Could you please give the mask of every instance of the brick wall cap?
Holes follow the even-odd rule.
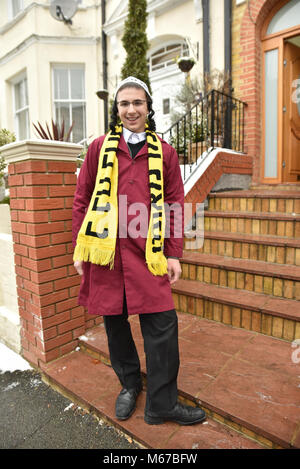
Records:
[[[75,162],[81,151],[82,145],[66,142],[47,140],[39,140],[27,140],[14,142],[0,147],[0,155],[4,156],[5,160],[8,164],[31,159],[46,160],[70,161]]]

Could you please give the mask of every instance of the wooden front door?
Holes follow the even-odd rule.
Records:
[[[284,42],[283,81],[283,154],[282,177],[282,182],[295,182],[300,181],[300,36],[288,39]]]

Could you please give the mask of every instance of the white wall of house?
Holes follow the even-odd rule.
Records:
[[[20,319],[18,309],[16,282],[14,262],[13,245],[11,230],[10,210],[8,205],[4,204],[0,204],[0,340],[17,352],[20,352],[21,345],[20,342]]]
[[[68,25],[51,17],[49,9],[50,0],[0,0],[0,94],[1,98],[0,115],[0,126],[16,132],[18,137],[18,121],[13,87],[22,79],[26,81],[28,99],[27,110],[29,125],[28,138],[37,138],[32,123],[37,121],[50,122],[51,118],[55,120],[52,67],[56,64],[78,65],[83,68],[85,77],[86,127],[85,137],[90,137],[89,141],[103,132],[104,128],[103,102],[98,99],[95,92],[103,86],[101,31],[101,0],[79,0],[77,11],[72,18],[72,25]],[[201,0],[148,0],[148,24],[147,33],[150,44],[149,57],[160,48],[173,43],[187,43],[190,53],[197,61],[190,75],[201,78],[203,66],[203,24]],[[121,68],[125,58],[125,51],[121,42],[127,11],[127,0],[106,0],[106,24],[104,29],[108,36],[108,86],[111,98],[116,85],[120,79]],[[170,123],[170,115],[163,112],[163,101],[169,99],[169,108],[173,109],[177,92],[185,77],[175,62],[162,70],[151,71],[150,75],[158,130],[163,132]],[[216,69],[222,70],[224,66],[224,0],[214,0],[210,5],[210,62],[211,70]],[[20,4],[20,11],[13,18],[12,11],[12,2]]]
[[[102,63],[100,38],[101,34],[101,14],[100,3],[95,1],[83,0],[72,20],[73,25],[67,25],[51,17],[49,10],[49,2],[42,0],[35,2],[23,0],[24,8],[14,19],[10,19],[8,6],[11,0],[0,0],[0,10],[7,14],[1,15],[0,32],[0,93],[1,97],[0,118],[0,127],[5,127],[16,132],[18,137],[15,113],[14,86],[23,77],[27,77],[28,108],[30,125],[28,138],[35,138],[36,134],[31,123],[38,120],[43,123],[48,122],[55,118],[53,99],[53,76],[52,69],[55,64],[78,65],[83,68],[85,76],[86,128],[86,136],[95,138],[99,133],[103,113],[102,104],[95,94],[101,85],[101,71]]]

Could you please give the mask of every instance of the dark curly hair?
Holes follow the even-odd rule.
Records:
[[[155,112],[154,111],[152,107],[152,100],[149,95],[145,92],[147,101],[148,113],[149,111],[147,120],[149,128],[150,131],[154,131],[156,130],[156,126],[155,122],[153,118]],[[115,99],[111,110],[111,114],[110,118],[111,120],[109,126],[112,131],[114,130],[115,126],[119,123],[119,119],[117,105],[117,101],[115,97]],[[127,83],[120,87],[119,91],[118,92],[123,89],[131,87],[141,89],[145,91],[142,87],[135,83]]]

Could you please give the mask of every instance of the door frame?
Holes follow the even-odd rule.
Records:
[[[283,161],[283,68],[284,42],[287,38],[300,35],[300,25],[272,34],[266,36],[267,28],[273,16],[288,2],[285,0],[278,3],[271,11],[267,17],[261,32],[261,53],[262,75],[262,139],[261,144],[262,152],[261,179],[262,183],[279,184],[283,181],[282,169]],[[277,178],[265,177],[265,95],[265,52],[278,49],[278,87],[277,91],[278,107],[277,111],[278,115],[277,142]]]

